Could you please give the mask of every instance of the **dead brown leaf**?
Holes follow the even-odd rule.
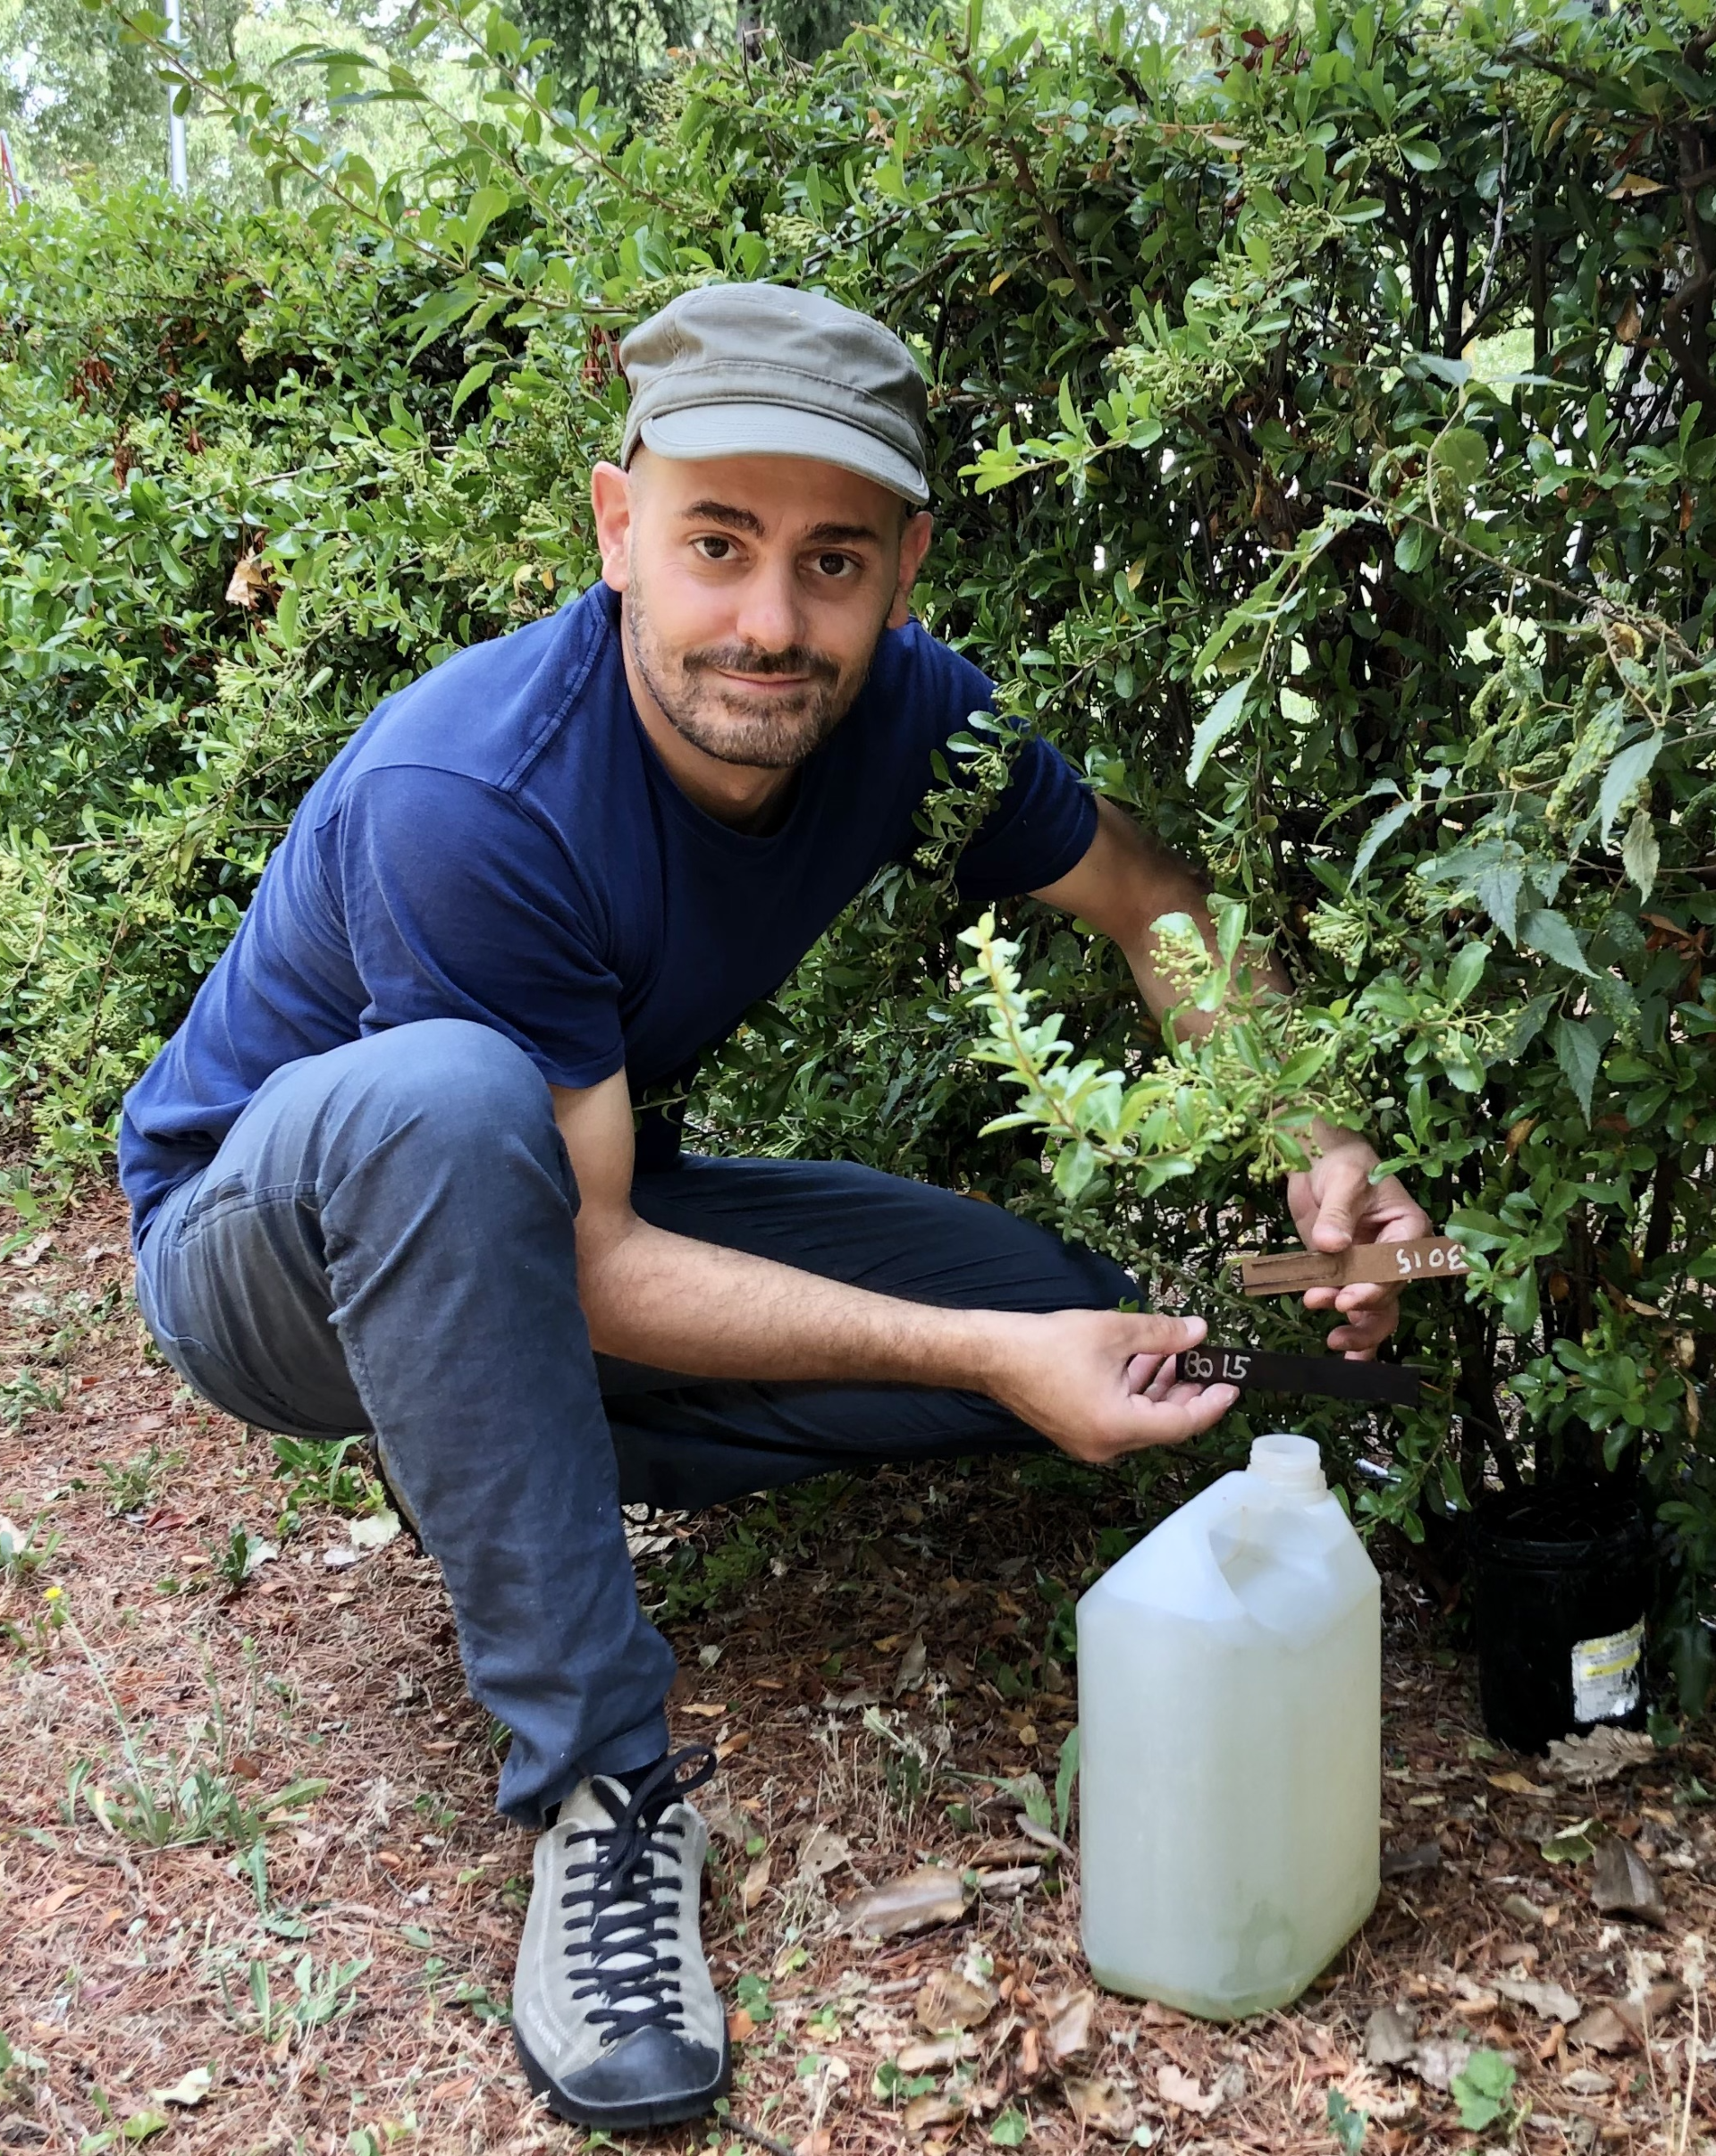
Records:
[[[1601,1724],[1588,1732],[1550,1742],[1547,1751],[1549,1771],[1563,1779],[1586,1787],[1611,1781],[1626,1769],[1653,1759],[1657,1750],[1650,1735]]]
[[[801,1843],[797,1868],[801,1874],[820,1879],[847,1865],[850,1856],[849,1843],[844,1838],[825,1825],[819,1825],[812,1828]]]
[[[926,1680],[928,1672],[928,1654],[921,1633],[914,1636],[907,1646],[894,1683],[893,1690],[896,1697],[921,1689]]]
[[[27,1908],[24,1915],[32,1924],[44,1924],[70,1901],[86,1891],[84,1884],[73,1883],[55,1889]]]
[[[1553,1796],[1553,1790],[1534,1782],[1527,1776],[1517,1770],[1510,1770],[1499,1774],[1489,1775],[1486,1779],[1491,1786],[1508,1793],[1540,1798]]]
[[[964,1915],[968,1896],[960,1874],[947,1867],[926,1865],[893,1881],[862,1892],[845,1905],[842,1914],[845,1930],[877,1938],[889,1938],[956,1921]]]
[[[1669,1922],[1659,1883],[1649,1864],[1630,1841],[1615,1835],[1599,1844],[1595,1851],[1592,1891],[1593,1906],[1600,1913],[1630,1916],[1661,1929]]]
[[[1095,2048],[1095,1993],[1087,1989],[1080,1991],[1056,2005],[1045,2035],[1050,2064],[1059,2068],[1084,2057]]]
[[[1568,2030],[1569,2041],[1575,2045],[1608,2053],[1615,2053],[1637,2048],[1638,2039],[1611,2003],[1604,2003],[1593,2009]]]
[[[964,2108],[959,2101],[943,2093],[928,2093],[911,2100],[904,2108],[902,2117],[907,2130],[920,2134],[933,2126],[956,2122],[964,2117]]]
[[[1371,2065],[1392,2067],[1407,2065],[1416,2054],[1417,2017],[1409,2008],[1384,2006],[1373,2009],[1366,2027],[1366,2057]]]
[[[1208,2118],[1225,2104],[1242,2099],[1247,2083],[1243,2068],[1238,2061],[1230,2061],[1206,2093],[1199,2082],[1173,2064],[1158,2067],[1157,2074],[1157,2091],[1164,2101],[1199,2118]]]
[[[764,1854],[754,1860],[748,1868],[741,1888],[741,1901],[744,1911],[748,1915],[753,1911],[770,1884],[772,1866],[770,1856]]]
[[[257,611],[264,598],[273,595],[274,586],[270,570],[258,553],[246,553],[240,557],[233,568],[224,594],[226,602],[253,611]]]
[[[1576,1996],[1560,1983],[1497,1976],[1492,1980],[1490,1988],[1506,2000],[1525,2006],[1543,2018],[1568,2025],[1577,2021],[1582,2009]]]
[[[1089,2131],[1100,2132],[1123,2141],[1130,2139],[1135,2132],[1137,2121],[1133,2107],[1116,2083],[1107,2078],[1086,2079],[1068,2078],[1061,2085],[1074,2120]]]
[[[946,2069],[961,2060],[976,2057],[979,2051],[978,2041],[967,2032],[941,2036],[933,2042],[917,2042],[904,2045],[896,2055],[896,2062],[903,2074],[914,2075]]]
[[[998,1996],[993,1985],[953,1969],[933,1973],[917,1994],[913,2008],[920,2025],[933,2034],[980,2026],[994,2010]]]

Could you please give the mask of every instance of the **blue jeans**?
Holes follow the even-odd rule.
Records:
[[[302,1437],[374,1433],[385,1474],[445,1576],[471,1693],[513,1732],[498,1798],[505,1814],[532,1826],[587,1773],[635,1768],[663,1751],[673,1653],[639,1611],[619,1508],[623,1501],[693,1506],[837,1467],[1033,1444],[1031,1432],[987,1398],[946,1389],[694,1380],[593,1354],[578,1301],[574,1234],[577,1194],[545,1082],[522,1051],[489,1028],[448,1019],[412,1023],[280,1067],[261,1085],[207,1168],[173,1190],[151,1221],[139,1258],[138,1300],[162,1352],[189,1385],[240,1419]],[[1113,1306],[1131,1286],[1119,1268],[994,1207],[846,1164],[686,1158],[677,1168],[636,1178],[635,1209],[659,1227],[899,1297],[933,1304],[1030,1310]]]

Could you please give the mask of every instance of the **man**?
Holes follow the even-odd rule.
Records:
[[[471,1689],[512,1731],[499,1804],[540,1835],[513,2008],[526,2073],[561,2117],[613,2129],[696,2117],[728,2084],[726,2029],[698,1941],[703,1827],[686,1798],[713,1761],[666,1750],[670,1651],[637,1610],[618,1509],[622,1490],[706,1499],[855,1459],[964,1452],[1048,1438],[1087,1461],[1207,1429],[1235,1395],[1172,1382],[1169,1355],[1203,1338],[1202,1320],[1118,1312],[1131,1284],[1116,1267],[995,1208],[839,1164],[680,1158],[672,1126],[633,1113],[633,1097],[686,1074],[886,862],[911,850],[934,754],[991,694],[984,677],[910,621],[909,594],[930,543],[923,384],[907,350],[884,328],[817,296],[744,284],[687,293],[622,345],[633,400],[620,464],[598,466],[591,489],[604,581],[557,615],[456,656],[383,704],[310,792],[185,1024],[127,1099],[121,1149],[145,1315],[167,1359],[198,1392],[250,1422],[314,1437],[373,1430],[385,1473],[445,1574]],[[1030,891],[1116,939],[1153,1009],[1171,1000],[1154,964],[1150,922],[1170,910],[1207,920],[1195,880],[1032,740],[959,867],[973,899]],[[1425,1218],[1356,1134],[1336,1132],[1290,1195],[1302,1231],[1319,1249],[1426,1232]],[[1332,1344],[1367,1354],[1394,1322],[1390,1297],[1367,1287],[1307,1298],[1343,1314]]]

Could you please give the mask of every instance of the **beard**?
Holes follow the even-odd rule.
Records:
[[[783,771],[801,764],[827,741],[850,710],[869,671],[881,623],[861,663],[845,670],[832,656],[799,644],[771,653],[738,643],[670,652],[655,632],[633,563],[622,619],[631,658],[657,706],[680,736],[711,757],[728,764]],[[762,709],[738,685],[722,678],[727,673],[808,677],[791,691],[770,695]]]

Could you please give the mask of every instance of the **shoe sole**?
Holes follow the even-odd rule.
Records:
[[[513,2032],[515,2048],[532,2091],[546,2099],[548,2107],[556,2117],[568,2123],[619,2130],[652,2128],[688,2121],[707,2115],[717,2098],[728,2093],[731,2072],[730,2044],[723,2030],[720,2069],[717,2078],[704,2090],[639,2104],[606,2106],[585,2102],[575,2102],[534,2058],[514,2025]]]

